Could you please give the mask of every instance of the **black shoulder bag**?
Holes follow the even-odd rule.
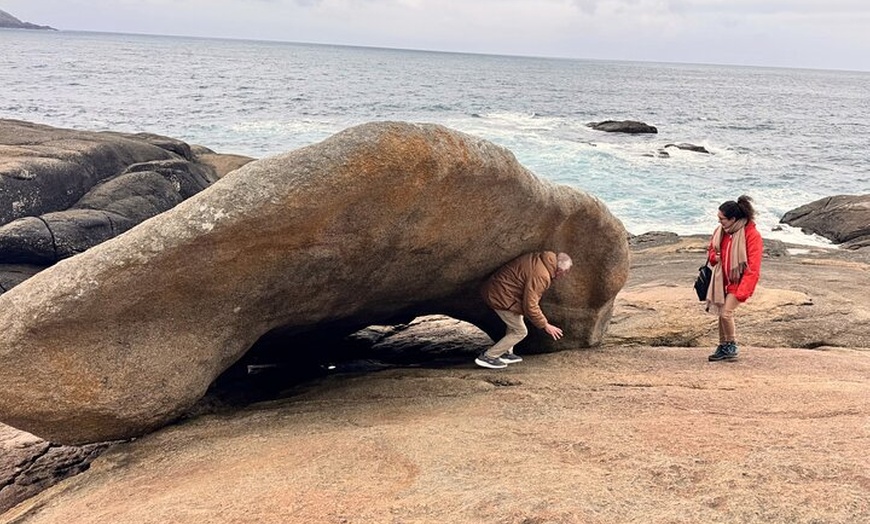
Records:
[[[699,301],[705,301],[707,296],[708,289],[711,281],[712,270],[707,263],[699,268],[699,273],[694,284],[694,288],[698,297]]]

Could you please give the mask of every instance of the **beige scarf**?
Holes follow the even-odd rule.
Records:
[[[748,262],[746,247],[745,231],[744,227],[748,220],[744,218],[736,221],[728,228],[724,232],[732,235],[727,264],[729,282],[734,283],[739,282]],[[725,304],[725,283],[722,272],[726,262],[721,259],[721,244],[723,233],[723,228],[720,224],[715,231],[712,238],[712,244],[720,261],[712,268],[711,284],[708,288],[707,297],[708,310],[718,314],[718,308]]]

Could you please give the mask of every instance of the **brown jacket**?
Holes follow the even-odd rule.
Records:
[[[487,305],[493,309],[510,311],[526,316],[534,326],[543,329],[548,322],[539,305],[542,296],[549,287],[557,267],[557,257],[554,252],[544,251],[523,254],[503,266],[486,281],[482,288],[483,297]]]

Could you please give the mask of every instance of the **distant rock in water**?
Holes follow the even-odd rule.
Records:
[[[800,228],[805,232],[822,236],[847,249],[856,249],[870,247],[870,194],[863,195],[840,195],[823,198],[787,212],[779,222]]]
[[[703,146],[687,143],[672,143],[664,145],[664,148],[674,147],[678,149],[696,152],[701,153],[710,154],[712,153]]]
[[[26,22],[23,22],[9,13],[2,10],[0,10],[0,28],[23,29],[48,30],[55,31],[57,30],[49,26],[38,25]]]
[[[657,133],[657,128],[642,122],[629,120],[619,121],[608,120],[600,122],[591,122],[586,125],[598,131],[613,132],[617,132],[633,134],[648,133]]]
[[[673,143],[669,143],[653,152],[643,154],[642,156],[660,158],[670,158],[670,154],[667,150],[667,148],[673,148],[706,154],[713,154],[703,146],[700,146],[688,143],[681,143],[677,144]]]
[[[579,263],[545,295],[542,305],[549,318],[566,332],[558,342],[533,329],[523,347],[540,352],[599,345],[608,326],[615,298],[629,276],[629,251],[626,230],[600,200],[579,190],[541,180],[521,165],[510,151],[492,143],[438,125],[382,122],[353,127],[314,145],[246,164],[191,198],[112,239],[38,273],[0,297],[0,421],[56,443],[75,444],[130,437],[161,427],[188,411],[220,374],[267,334],[312,334],[326,340],[373,325],[390,325],[424,315],[441,314],[476,325],[492,336],[503,334],[503,325],[480,297],[480,286],[494,270],[523,252],[546,249],[568,252]],[[288,343],[283,350],[301,358],[330,350],[325,343],[306,350]]]

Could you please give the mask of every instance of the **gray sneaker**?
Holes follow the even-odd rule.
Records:
[[[709,361],[716,361],[723,360],[725,357],[724,347],[725,349],[725,343],[720,343],[716,348],[715,352],[707,357]]]
[[[485,353],[481,353],[475,360],[476,364],[482,367],[492,369],[499,369],[506,368],[507,364],[503,362],[498,358],[488,357]]]
[[[715,352],[708,357],[708,361],[736,360],[738,357],[738,347],[736,342],[731,341],[724,343],[718,345]]]
[[[724,349],[725,355],[725,360],[736,360],[738,357],[739,350],[736,342],[732,341],[727,343],[726,344]]]
[[[506,353],[499,357],[500,361],[506,364],[512,364],[522,362],[523,358],[513,353]]]

